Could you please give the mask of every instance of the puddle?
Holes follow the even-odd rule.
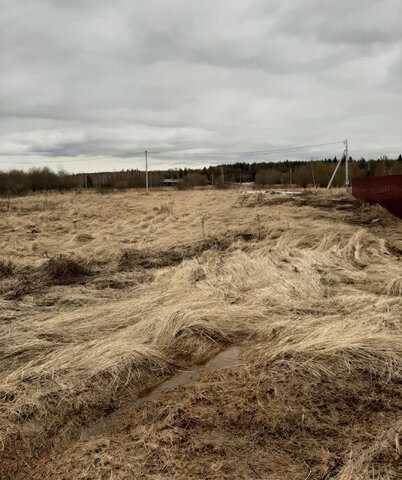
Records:
[[[123,424],[126,412],[131,409],[145,402],[157,400],[160,398],[162,392],[179,387],[192,384],[199,375],[203,373],[216,371],[229,366],[241,365],[240,352],[241,350],[239,346],[231,346],[214,357],[206,363],[202,365],[198,365],[190,370],[180,372],[156,387],[148,394],[139,398],[108,416],[101,418],[89,427],[83,430],[83,435],[90,436],[101,434],[105,429],[117,426]]]

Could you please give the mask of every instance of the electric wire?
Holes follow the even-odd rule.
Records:
[[[209,155],[213,156],[226,155],[256,154],[263,153],[274,153],[291,150],[296,150],[300,149],[331,145],[340,144],[344,141],[336,141],[334,142],[330,142],[318,144],[314,144],[299,146],[281,147],[281,148],[265,150],[240,151],[226,152],[225,151],[221,152],[189,152],[186,150],[181,150],[161,152],[147,152],[150,154],[169,154],[167,155],[181,153],[185,155]]]

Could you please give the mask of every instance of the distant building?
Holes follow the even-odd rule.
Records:
[[[172,186],[177,185],[180,181],[180,179],[171,178],[169,179],[164,179],[163,182],[164,186]]]

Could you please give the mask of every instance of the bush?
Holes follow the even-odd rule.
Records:
[[[272,169],[268,170],[262,170],[258,172],[257,173],[255,179],[255,183],[261,185],[277,184],[281,183],[283,175],[281,171],[275,169]]]
[[[181,181],[178,185],[178,189],[180,190],[187,189],[197,186],[205,186],[208,184],[208,180],[206,176],[199,173],[188,173],[188,174],[183,177],[182,177]]]

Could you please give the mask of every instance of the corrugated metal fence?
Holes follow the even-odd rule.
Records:
[[[402,175],[388,175],[390,176],[373,177],[357,178],[352,180],[352,194],[357,198],[365,202],[378,203],[395,215],[402,219]]]

